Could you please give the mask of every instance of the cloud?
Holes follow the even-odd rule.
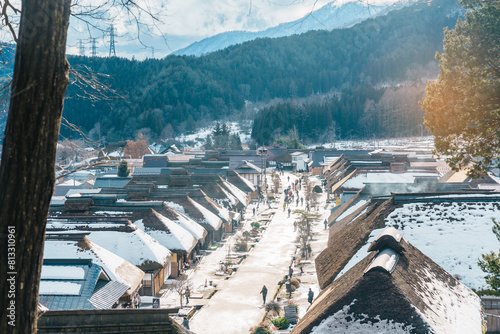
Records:
[[[109,24],[113,23],[115,31],[115,46],[118,56],[130,57],[134,56],[139,59],[152,56],[154,47],[156,57],[166,55],[195,41],[227,31],[243,30],[252,31],[264,30],[282,23],[296,20],[332,1],[326,0],[142,0],[137,2],[145,11],[134,10],[130,11],[119,7],[114,7],[109,5],[113,1],[105,0],[73,0],[72,10],[83,10],[100,5],[99,10],[91,12],[96,16],[103,19],[84,17],[71,17],[68,35],[68,54],[78,54],[80,39],[86,48],[86,55],[90,55],[91,37],[96,39],[98,55],[103,56],[109,54]],[[10,36],[4,26],[0,31],[0,40],[8,41]],[[394,0],[353,0],[366,3],[377,4],[381,2],[394,2]],[[336,3],[344,3],[352,0],[337,0]],[[151,17],[147,12],[154,14]]]

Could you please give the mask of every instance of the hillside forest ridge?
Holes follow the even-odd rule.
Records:
[[[199,57],[174,55],[161,59],[132,60],[116,57],[67,57],[73,69],[91,74],[110,89],[103,93],[73,77],[67,91],[63,116],[93,139],[108,143],[135,137],[139,131],[148,136],[152,141],[171,138],[207,125],[216,120],[252,121],[251,138],[259,144],[270,144],[296,127],[303,142],[329,141],[332,135],[339,139],[407,136],[427,134],[422,124],[423,112],[417,102],[423,98],[426,82],[437,77],[438,69],[435,53],[442,52],[443,27],[453,28],[462,9],[454,0],[438,0],[431,3],[418,3],[365,21],[350,28],[327,31],[310,31],[304,34],[272,39],[264,38],[240,44]],[[69,129],[63,127],[60,134],[66,138],[70,137]]]

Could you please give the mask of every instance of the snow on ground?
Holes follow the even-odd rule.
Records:
[[[433,137],[429,136],[424,137],[417,137],[399,138],[385,139],[363,140],[338,141],[334,143],[319,143],[307,146],[312,149],[318,146],[322,146],[326,148],[334,148],[339,150],[360,149],[371,149],[400,150],[406,148],[410,148],[415,151],[423,151],[428,152],[434,148]]]
[[[357,301],[355,300],[349,305],[345,305],[342,310],[339,311],[325,319],[317,326],[313,327],[311,334],[343,334],[347,333],[352,334],[364,334],[368,333],[387,334],[411,334],[412,332],[413,326],[406,326],[403,324],[384,319],[374,323],[367,319],[355,319],[349,311],[350,307]]]
[[[287,273],[287,269],[297,251],[296,243],[297,231],[294,231],[293,224],[295,213],[289,218],[287,212],[282,210],[283,194],[278,201],[271,203],[272,209],[265,205],[249,204],[241,228],[222,242],[216,250],[208,252],[193,269],[189,269],[187,273],[192,286],[192,294],[199,294],[215,288],[209,286],[205,288],[205,283],[211,281],[216,287],[217,292],[209,299],[200,299],[190,298],[190,305],[203,305],[190,320],[190,327],[196,333],[213,334],[222,334],[247,333],[250,328],[258,324],[263,318],[265,311],[262,305],[262,297],[259,293],[264,284],[268,289],[267,301],[271,300],[277,288],[277,284]],[[299,289],[292,296],[293,300],[299,307],[299,315],[303,316],[309,305],[307,301],[307,292],[310,286],[317,297],[319,289],[314,267],[314,257],[326,247],[328,236],[328,231],[324,229],[322,221],[331,213],[328,206],[317,211],[323,216],[318,222],[313,223],[314,238],[311,242],[313,256],[303,266],[304,274],[300,276],[302,283]],[[226,260],[228,255],[242,254],[234,251],[235,237],[241,235],[242,231],[250,229],[250,222],[267,219],[270,212],[275,212],[256,244],[248,253],[244,253],[246,257],[241,264],[235,264],[238,269],[228,280],[225,276],[216,276],[215,272],[220,268],[220,263]],[[179,296],[171,292],[165,292],[161,299],[161,307],[174,307],[179,305]],[[299,275],[300,271],[299,267],[294,263],[294,275]],[[282,175],[282,184],[288,184],[286,179],[289,174]],[[292,205],[292,209],[304,209],[304,206]],[[297,177],[290,174],[290,182],[294,181]],[[311,181],[317,182],[315,177],[310,177]],[[327,194],[321,194],[323,202]],[[257,214],[252,215],[254,206]],[[230,324],[230,326],[221,326],[221,324]]]
[[[187,135],[183,134],[183,135],[177,137],[176,139],[185,144],[194,142],[193,148],[200,148],[204,145],[206,137],[212,134],[214,130],[215,126],[215,121],[211,126],[197,130],[197,132]],[[235,133],[239,135],[242,143],[246,143],[250,141],[250,135],[243,132],[240,127],[239,123],[235,122],[224,122],[229,128],[231,135]]]
[[[403,232],[405,240],[412,244],[452,275],[456,277],[469,288],[480,289],[486,288],[486,284],[484,279],[485,273],[476,265],[482,254],[488,253],[492,251],[498,252],[500,245],[492,231],[492,219],[500,217],[500,210],[498,204],[493,202],[481,202],[479,203],[417,203],[405,204],[400,208],[395,209],[385,220],[386,226],[391,226]],[[367,242],[351,259],[341,272],[338,277],[344,273],[367,255],[368,247],[383,229],[373,230]]]
[[[48,279],[84,279],[85,272],[83,268],[75,266],[48,265],[43,265],[41,273],[41,279],[45,280]]]

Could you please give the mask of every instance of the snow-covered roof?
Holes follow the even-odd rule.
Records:
[[[224,180],[222,181],[222,185],[232,193],[240,202],[246,206],[248,204],[247,195],[242,191],[238,188],[229,182]],[[256,188],[254,187],[252,186],[252,188]]]
[[[149,270],[152,265],[157,269],[165,266],[170,262],[171,252],[165,247],[142,230],[131,224],[125,226],[122,221],[117,223],[111,222],[102,222],[98,223],[92,222],[69,222],[65,224],[61,223],[48,224],[47,228],[51,234],[67,234],[71,229],[75,233],[84,231],[88,232],[87,239],[97,244],[114,253],[136,266]],[[54,229],[62,230],[64,231],[54,231]]]
[[[190,232],[197,240],[203,241],[208,232],[200,225],[195,221],[184,214],[170,207],[170,211],[175,215],[175,218],[169,216],[169,219],[182,227],[186,230]],[[176,205],[178,204],[172,203]]]
[[[483,325],[483,314],[481,300],[474,292],[458,281],[411,244],[403,240],[402,252],[391,250],[397,252],[399,260],[390,262],[394,271],[382,270],[368,270],[380,253],[375,251],[365,255],[363,259],[338,279],[324,288],[298,324],[293,330],[292,334],[319,333],[431,333],[439,334],[458,333],[480,333]]]
[[[498,252],[498,241],[492,231],[492,219],[500,217],[500,205],[496,202],[465,203],[453,202],[451,203],[409,203],[395,209],[385,220],[386,226],[391,226],[403,232],[406,238],[439,265],[467,286],[476,289],[486,288],[486,283],[484,279],[485,274],[476,263],[483,253]],[[351,259],[342,271],[340,275],[344,273],[365,257],[369,245],[383,229],[377,229],[372,231],[366,243]]]
[[[359,200],[357,203],[351,206],[344,211],[336,220],[338,221],[346,217],[364,205],[364,204],[368,202],[365,200]],[[361,212],[358,216],[362,214]],[[355,219],[354,217],[353,221]]]
[[[391,320],[377,318],[378,322],[374,323],[369,321],[366,315],[359,317],[351,312],[349,312],[351,307],[355,305],[357,301],[355,300],[350,304],[345,306],[340,310],[329,316],[311,330],[310,334],[345,334],[347,330],[349,334],[364,334],[368,333],[387,334],[412,334],[411,330],[413,326],[395,322]]]
[[[81,267],[75,266],[51,266],[43,265],[41,273],[41,279],[84,279],[85,272]]]
[[[226,208],[233,209],[235,205],[236,205],[238,201],[236,197],[221,186],[218,184],[216,184],[217,188],[227,197],[223,199],[216,199],[216,200],[218,203]]]
[[[204,207],[200,204],[188,197],[188,199],[193,206],[203,214],[204,220],[206,223],[214,228],[214,230],[219,230],[222,224],[222,220],[217,216]]]
[[[164,228],[156,228],[150,224],[145,224],[142,219],[134,222],[135,227],[136,226],[168,249],[174,251],[190,253],[197,244],[197,240],[191,233],[169,219],[156,212],[153,213],[164,226]]]
[[[134,231],[130,232],[108,231],[91,231],[87,238],[92,241],[104,247],[112,252],[117,254],[136,266],[144,268],[148,271],[150,266],[154,266],[155,268],[164,267],[169,263],[172,255],[169,250],[142,230],[138,228]]]
[[[388,172],[386,173],[361,173],[357,175],[346,181],[343,185],[344,188],[362,189],[365,184],[370,183],[414,183],[416,177],[438,177],[437,173],[392,173]]]
[[[112,252],[85,238],[84,241],[66,240],[53,240],[47,238],[44,245],[44,260],[51,259],[90,259],[94,263],[101,266],[110,279],[125,284],[130,287],[129,292],[135,291],[144,276],[144,272],[126,260]]]
[[[181,205],[177,203],[170,201],[164,201],[164,204],[169,207],[180,213],[184,215],[186,215],[185,208]]]

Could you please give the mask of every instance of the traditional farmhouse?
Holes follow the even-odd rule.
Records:
[[[392,228],[381,232],[370,246],[368,255],[362,260],[334,281],[326,285],[307,312],[292,331],[293,334],[304,333],[348,333],[352,334],[371,333],[423,333],[464,333],[481,333],[483,328],[483,312],[481,302],[477,295],[412,245],[405,241],[400,232]],[[323,275],[324,271],[317,274]]]
[[[78,309],[82,308],[91,309],[111,308],[124,303],[130,302],[141,287],[144,276],[144,272],[126,260],[87,239],[88,232],[72,232],[54,234],[47,232],[44,250],[44,262],[42,269],[40,295],[39,299],[41,303],[51,310],[66,309]]]

